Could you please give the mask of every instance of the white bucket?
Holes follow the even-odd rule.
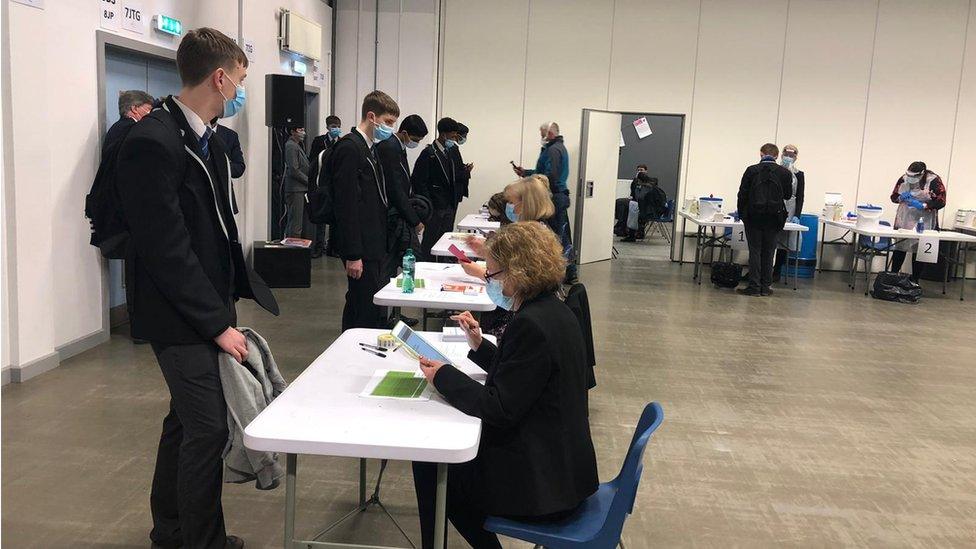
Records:
[[[721,198],[707,197],[701,197],[699,200],[699,213],[698,218],[702,220],[710,221],[716,218],[716,214],[724,215],[722,211],[723,199]]]
[[[856,227],[860,229],[876,229],[880,226],[879,221],[885,209],[881,206],[877,206],[868,204],[870,205],[857,205],[857,216]]]

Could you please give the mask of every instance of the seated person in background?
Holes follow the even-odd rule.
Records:
[[[795,145],[786,145],[782,150],[780,164],[792,173],[793,197],[784,201],[787,209],[788,221],[799,224],[799,216],[802,212],[805,192],[805,176],[803,171],[797,169],[795,163],[799,152]],[[778,283],[782,274],[782,268],[787,258],[789,252],[784,249],[778,248],[775,256],[773,281]],[[798,243],[799,233],[789,233],[784,231],[782,241],[787,242],[790,250],[798,251],[799,247]],[[791,237],[794,242],[789,242]]]
[[[490,221],[499,222],[503,226],[511,223],[511,220],[505,215],[507,202],[503,191],[492,195],[487,204]]]
[[[501,547],[496,535],[485,530],[482,523],[489,514],[535,521],[557,521],[571,515],[598,487],[597,464],[588,421],[587,370],[583,337],[577,318],[555,293],[564,277],[565,264],[560,243],[553,232],[541,223],[521,222],[503,227],[487,241],[488,294],[499,307],[515,311],[514,317],[497,346],[483,339],[478,323],[468,311],[454,317],[467,335],[471,360],[488,372],[484,386],[452,366],[420,357],[420,368],[431,384],[457,409],[483,421],[478,455],[472,462],[449,466],[447,517],[470,545],[479,549]],[[434,524],[435,464],[415,462],[413,467],[424,548],[432,547]]]
[[[945,207],[946,201],[946,188],[940,177],[928,169],[924,162],[917,161],[911,163],[905,174],[898,179],[890,197],[892,202],[898,204],[894,224],[894,229],[915,229],[919,220],[923,221],[925,230],[939,230],[937,211]],[[892,254],[891,271],[896,272],[900,271],[908,252],[912,252],[912,280],[918,283],[921,265],[916,259],[917,240],[905,239],[896,245]]]
[[[629,203],[629,210],[627,223],[628,235],[621,241],[628,242],[633,242],[639,239],[643,239],[643,227],[648,221],[659,218],[667,211],[667,195],[658,185],[658,180],[648,176],[646,172],[640,172],[631,185],[631,199]]]

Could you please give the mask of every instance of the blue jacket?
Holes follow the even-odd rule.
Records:
[[[542,147],[535,169],[525,171],[525,176],[536,174],[545,175],[549,178],[550,191],[554,193],[568,191],[567,183],[569,172],[569,159],[568,152],[564,144],[562,136],[558,136],[554,139],[549,141]]]

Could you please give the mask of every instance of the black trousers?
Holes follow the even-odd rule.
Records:
[[[475,549],[498,549],[502,547],[496,534],[484,530],[483,525],[488,515],[479,506],[480,499],[475,489],[474,461],[462,464],[448,466],[447,517],[464,539]],[[436,475],[436,463],[413,462],[412,466],[420,520],[422,541],[422,549],[433,549],[435,519]]]
[[[189,345],[170,345],[153,343],[152,347],[171,395],[169,414],[164,419],[157,455],[150,499],[153,527],[150,537],[153,542],[167,547],[222,548],[227,543],[221,502],[222,482],[222,452],[228,440],[227,412],[218,370],[218,348],[212,343]]]
[[[900,272],[907,255],[907,251],[897,250],[891,251],[891,271],[896,272]],[[922,266],[921,262],[917,261],[917,257],[915,253],[912,253],[912,271],[910,278],[913,282],[918,282],[921,274]]]
[[[749,253],[749,287],[756,289],[765,289],[770,287],[772,283],[773,264],[777,243],[777,237],[782,228],[767,228],[763,225],[745,225],[745,231]]]
[[[453,231],[456,214],[456,209],[438,209],[433,211],[425,226],[420,254],[417,260],[424,261],[435,261],[430,252],[432,248],[445,233]]]
[[[346,294],[346,300],[342,317],[342,330],[345,331],[352,328],[382,328],[385,324],[382,319],[382,308],[373,303],[374,294],[382,288],[388,281],[383,271],[384,265],[384,260],[363,259],[363,273],[358,280],[347,276],[348,288]]]
[[[327,247],[326,242],[326,232],[327,224],[323,223],[321,224],[313,224],[315,228],[314,232],[313,249],[324,253]]]

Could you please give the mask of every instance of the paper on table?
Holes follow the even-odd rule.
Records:
[[[653,134],[647,120],[646,117],[641,117],[634,121],[633,124],[640,140]]]
[[[368,398],[381,398],[394,399],[417,400],[425,401],[430,399],[430,389],[426,379],[415,372],[381,369],[375,371],[360,396]]]

